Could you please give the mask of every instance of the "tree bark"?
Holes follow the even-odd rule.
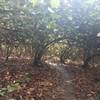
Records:
[[[34,65],[41,65],[42,63],[42,58],[45,52],[45,48],[41,48],[43,49],[38,50],[40,49],[36,50],[34,57],[33,64]]]

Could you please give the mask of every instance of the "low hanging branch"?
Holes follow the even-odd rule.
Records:
[[[45,45],[46,48],[50,47],[48,46],[55,44],[53,43],[57,43],[62,40],[66,40],[65,39],[69,41],[71,40],[72,41],[77,41],[77,40],[71,37],[63,36],[64,37],[60,37],[56,39],[51,41]]]
[[[47,46],[47,48],[51,45],[60,41],[66,39],[66,37],[62,37],[58,38],[54,40],[53,40],[45,45],[46,48]]]

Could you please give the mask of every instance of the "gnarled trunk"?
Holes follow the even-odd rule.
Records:
[[[42,63],[42,58],[44,54],[46,49],[44,48],[36,50],[34,57],[33,64],[34,65],[41,65]]]

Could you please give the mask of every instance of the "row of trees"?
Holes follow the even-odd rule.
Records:
[[[17,0],[15,4],[15,0],[0,0],[0,48],[1,52],[4,51],[6,52],[6,60],[7,62],[9,56],[14,52],[18,52],[19,55],[21,55],[21,52],[29,52],[31,56],[32,54],[33,62],[34,64],[38,64],[41,62],[42,58],[46,52],[52,50],[51,48],[56,48],[55,51],[58,49],[58,54],[62,62],[64,63],[65,59],[76,59],[76,57],[82,58],[85,62],[87,56],[90,56],[90,51],[93,47],[91,40],[93,41],[94,40],[95,42],[95,38],[96,34],[100,32],[100,17],[99,19],[100,13],[100,8],[99,4],[100,4],[99,0],[95,1],[87,0],[39,0]]]

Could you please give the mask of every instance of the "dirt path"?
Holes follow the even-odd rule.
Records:
[[[61,80],[58,85],[59,86],[55,87],[53,92],[55,93],[56,92],[57,93],[54,98],[56,98],[53,100],[76,100],[74,96],[73,90],[74,92],[73,83],[70,81],[71,77],[70,78],[71,75],[68,71],[68,69],[67,71],[65,65],[61,64],[56,65],[56,64],[51,63],[50,65],[52,65],[51,68],[56,69],[58,73],[59,77],[60,75],[60,80]]]
[[[2,73],[0,79],[4,81],[1,82],[1,86],[4,83],[7,83],[7,84],[5,85],[11,84],[12,80],[11,80],[12,79],[17,80],[13,77],[16,76],[17,76],[20,81],[22,74],[23,75],[27,75],[24,73],[31,73],[28,75],[32,75],[32,79],[25,88],[21,89],[22,90],[18,92],[18,94],[19,94],[24,98],[25,98],[25,99],[20,99],[21,100],[31,100],[30,99],[26,99],[29,95],[27,95],[27,89],[35,88],[34,89],[35,92],[32,91],[32,94],[30,96],[32,96],[32,98],[33,98],[34,95],[35,97],[38,92],[39,94],[41,89],[42,93],[41,91],[42,94],[44,99],[40,99],[43,100],[76,100],[74,96],[74,91],[73,84],[70,80],[72,79],[72,72],[69,71],[65,65],[61,64],[50,63],[49,62],[50,66],[48,64],[48,68],[45,64],[44,68],[42,67],[34,67],[34,68],[28,65],[23,66],[21,65],[22,66],[14,65],[7,65],[7,68],[4,70],[3,75],[2,77]],[[8,70],[9,72],[9,76],[11,76],[11,79],[8,81],[8,83],[7,82],[6,77],[5,79],[6,74],[8,77],[8,73],[7,75],[6,73]],[[49,82],[53,84],[54,84],[53,87],[54,88],[50,88],[53,86],[48,85],[48,87],[45,82]],[[8,94],[4,97],[6,98],[7,95],[10,98],[13,98],[12,94]],[[22,82],[22,87],[25,83],[26,85],[26,82]],[[16,90],[15,92],[13,92],[15,96],[17,93],[17,92]],[[0,100],[9,100],[11,99],[1,99],[0,97]],[[23,94],[23,90],[24,92],[24,97]],[[42,87],[41,85],[40,83],[42,83]],[[38,88],[37,86],[38,83]],[[47,91],[46,93],[44,92]],[[37,80],[38,78],[38,82]],[[36,91],[36,95],[35,93]],[[25,81],[25,78],[24,79]],[[26,97],[25,96],[26,94]],[[32,100],[33,100],[35,99],[33,99]]]

